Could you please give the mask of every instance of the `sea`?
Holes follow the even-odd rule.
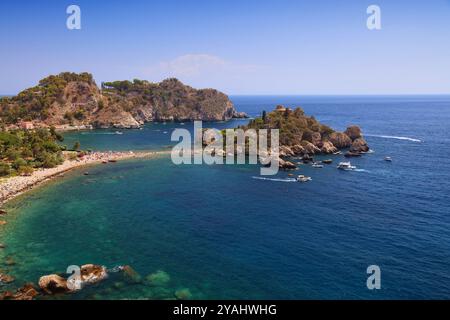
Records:
[[[258,165],[174,165],[169,155],[161,155],[153,159],[130,160],[78,169],[15,199],[6,205],[8,224],[0,228],[0,242],[7,246],[0,250],[0,270],[17,278],[12,284],[0,285],[0,291],[15,288],[27,282],[37,283],[40,276],[54,273],[65,274],[68,267],[92,263],[107,266],[111,276],[99,284],[86,287],[74,294],[50,297],[56,299],[439,299],[450,299],[450,134],[450,96],[231,96],[237,109],[255,117],[279,104],[292,107],[302,106],[306,113],[337,130],[344,130],[349,125],[356,124],[361,127],[372,152],[350,160],[358,169],[353,171],[338,170],[335,164],[346,159],[341,155],[320,156],[316,159],[332,158],[333,163],[321,169],[302,164],[295,173],[313,177],[309,183],[295,183],[289,173],[280,171],[276,176],[261,177]],[[141,130],[124,130],[118,135],[113,129],[66,133],[64,143],[70,147],[78,140],[84,150],[168,150],[176,143],[170,140],[174,128],[193,128],[192,123],[149,123]],[[204,123],[204,127],[229,128],[245,124],[247,120],[234,120],[226,122]],[[379,267],[379,289],[369,289],[370,265]],[[116,270],[123,265],[130,265],[136,272],[132,280]],[[392,157],[392,162],[383,161],[386,156]]]

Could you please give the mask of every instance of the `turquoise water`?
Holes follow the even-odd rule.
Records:
[[[13,258],[17,265],[0,267],[16,277],[16,285],[26,281],[36,282],[40,275],[65,271],[68,265],[90,263],[103,264],[110,268],[128,263],[144,277],[161,269],[170,276],[170,281],[155,287],[146,283],[132,284],[115,275],[97,287],[89,288],[68,298],[173,298],[176,290],[188,287],[193,299],[389,299],[450,298],[450,187],[450,140],[446,134],[450,128],[450,97],[262,97],[232,97],[238,109],[257,115],[262,109],[271,110],[276,104],[299,105],[318,119],[338,129],[354,123],[361,125],[374,152],[351,161],[362,170],[342,173],[332,165],[319,170],[302,165],[299,172],[313,177],[313,181],[306,184],[288,182],[287,173],[281,172],[272,180],[256,179],[260,168],[253,166],[174,166],[167,155],[149,160],[126,161],[75,171],[54,182],[16,199],[8,204],[8,224],[1,229],[0,242],[8,244],[0,256]],[[107,150],[164,149],[170,144],[170,133],[176,124],[150,124],[144,130],[124,131],[123,135],[108,134],[108,130],[68,134],[66,143],[80,140],[83,147]],[[366,288],[366,268],[373,264],[380,265],[382,273],[382,290],[372,292]],[[214,127],[235,127],[236,123],[215,123]],[[382,160],[388,155],[395,159],[391,164]],[[335,163],[344,158],[333,155]],[[88,169],[90,176],[82,175]]]

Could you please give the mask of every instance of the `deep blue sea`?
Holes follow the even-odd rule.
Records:
[[[18,198],[8,204],[8,224],[1,229],[0,241],[8,246],[0,252],[3,262],[9,256],[17,264],[0,268],[17,277],[15,286],[27,281],[36,282],[41,275],[66,271],[67,266],[89,263],[102,264],[110,267],[129,264],[145,278],[161,270],[171,279],[158,286],[142,283],[130,284],[114,276],[98,286],[85,289],[69,298],[109,299],[122,298],[170,299],[181,289],[189,290],[192,299],[450,299],[450,137],[450,96],[323,96],[238,96],[231,97],[237,109],[255,116],[280,104],[293,107],[299,106],[322,122],[340,131],[352,124],[360,125],[373,152],[351,162],[360,169],[352,172],[338,171],[334,165],[344,157],[332,156],[334,164],[319,170],[303,164],[297,173],[313,177],[310,183],[287,182],[288,172],[281,172],[272,180],[255,179],[259,174],[259,167],[250,165],[173,165],[168,155],[154,159],[127,161],[76,170],[55,181]],[[144,130],[124,131],[124,135],[115,135],[113,130],[67,133],[65,143],[70,146],[80,140],[83,149],[114,150],[165,150],[171,145],[170,134],[175,127],[191,128],[192,124],[147,124]],[[368,290],[366,269],[370,264],[381,267],[381,290]],[[241,120],[222,123],[208,123],[207,126],[219,128],[233,127],[246,122]],[[392,157],[393,163],[382,161],[385,156]]]

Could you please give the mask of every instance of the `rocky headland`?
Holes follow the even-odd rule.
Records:
[[[0,99],[0,115],[2,124],[13,128],[25,125],[31,127],[53,126],[59,129],[67,129],[76,128],[80,129],[103,128],[136,128],[147,122],[158,121],[191,121],[195,120],[212,121],[218,121],[248,117],[245,113],[237,112],[227,95],[214,89],[195,89],[184,84],[175,78],[167,79],[159,83],[154,83],[144,80],[104,82],[98,87],[91,74],[87,73],[78,74],[65,72],[57,75],[52,75],[39,81],[37,86],[25,90],[13,97],[5,97]]]

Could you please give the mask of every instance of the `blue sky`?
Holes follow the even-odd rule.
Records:
[[[429,94],[450,93],[450,0],[413,1],[391,0],[318,0],[314,1],[286,0],[240,0],[187,0],[141,1],[66,0],[15,1],[9,0],[0,2],[0,93],[13,94],[36,83],[45,76],[65,71],[88,71],[93,73],[98,84],[102,81],[139,78],[157,81],[173,76],[195,87],[213,87],[230,94]],[[82,30],[68,30],[66,26],[66,8],[71,4],[79,5],[82,13]],[[366,28],[367,6],[377,4],[381,8],[382,30],[371,31]]]

